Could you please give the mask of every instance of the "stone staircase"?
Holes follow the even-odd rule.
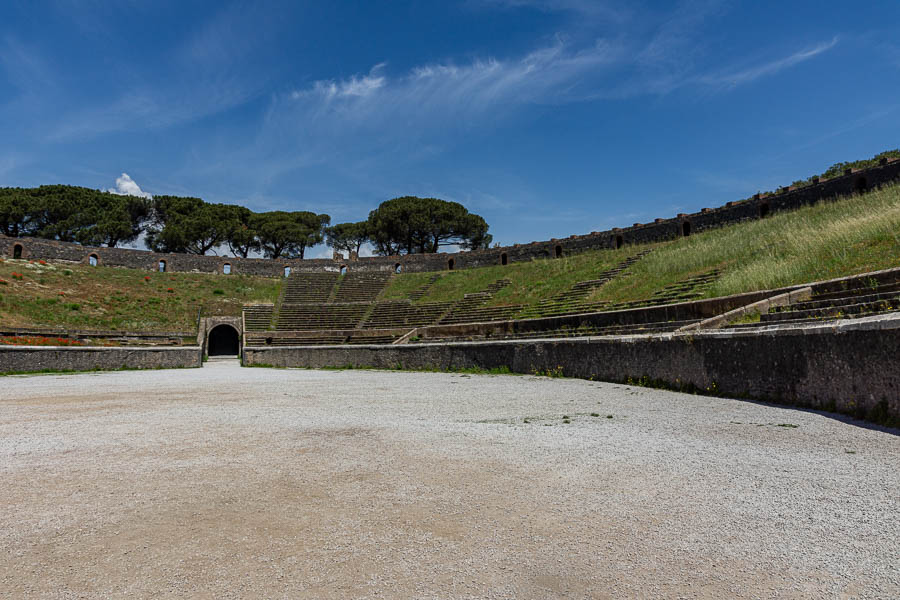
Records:
[[[891,312],[900,310],[900,281],[891,281],[878,285],[854,287],[849,289],[816,293],[808,301],[798,302],[790,305],[770,308],[769,312],[761,314],[759,322],[731,325],[727,328],[737,329],[763,327],[786,327],[849,318],[855,318]]]
[[[592,292],[616,277],[620,276],[632,265],[648,254],[652,250],[645,250],[632,256],[603,273],[596,279],[578,282],[568,289],[525,309],[519,317],[524,319],[598,312],[608,307],[609,303],[604,301],[592,302],[585,300]]]
[[[363,324],[362,328],[370,329],[404,327],[409,326],[411,327],[434,324],[450,309],[453,303],[430,303],[414,304],[406,300],[378,302]]]
[[[383,332],[364,332],[364,331],[349,333],[345,331],[318,331],[296,332],[272,332],[264,333],[248,332],[245,343],[249,346],[311,346],[349,344],[389,344],[399,338],[400,334]]]
[[[442,325],[447,324],[470,323],[498,320],[504,320],[521,310],[522,305],[483,307],[491,299],[495,293],[511,284],[509,279],[500,279],[486,286],[484,291],[466,294],[462,300],[458,301],[438,323]]]
[[[480,307],[469,308],[464,312],[449,315],[440,321],[440,324],[474,323],[510,320],[521,311],[524,305],[500,305],[502,306]]]
[[[420,299],[427,294],[427,293],[434,284],[436,282],[442,277],[442,274],[438,273],[431,276],[427,282],[415,290],[411,292],[408,296],[410,300],[415,301]]]
[[[366,314],[371,310],[374,301],[390,280],[391,273],[349,273],[343,276],[329,272],[319,272],[309,273],[297,272],[288,277],[276,308],[271,305],[248,305],[244,307],[244,316],[248,331],[258,331],[272,329],[280,331],[333,330],[355,329],[360,326]],[[321,334],[311,338],[322,339]]]
[[[656,306],[698,299],[704,296],[705,291],[719,278],[720,272],[715,269],[667,286],[655,292],[646,300],[617,303],[608,306],[606,310],[620,310],[645,307]]]
[[[616,336],[672,332],[684,326],[699,322],[700,318],[690,320],[640,323],[624,325],[619,324],[615,325],[593,327],[589,326],[584,326],[576,328],[556,328],[544,330],[520,332],[489,336],[467,334],[459,336],[437,337],[424,338],[410,343],[427,343],[461,341],[534,339],[539,338],[559,338],[616,335]]]
[[[246,331],[264,331],[272,328],[272,322],[274,311],[274,304],[254,304],[252,305],[247,305],[243,307],[244,319],[244,324]]]
[[[373,303],[387,285],[391,278],[391,273],[348,273],[340,277],[333,301],[339,303],[360,302]]]
[[[343,304],[331,303],[329,304],[282,304],[276,319],[276,329],[281,331],[294,330],[343,330],[357,328],[370,306],[369,304],[359,303],[347,303]]]
[[[332,294],[333,289],[339,278],[338,273],[320,272],[306,273],[296,272],[290,275],[286,281],[281,302],[285,304],[316,303],[324,303],[328,301]]]

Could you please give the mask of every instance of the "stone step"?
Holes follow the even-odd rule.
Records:
[[[882,284],[877,286],[852,288],[845,290],[841,290],[833,292],[829,292],[813,295],[812,300],[816,301],[837,299],[855,296],[863,296],[878,293],[884,293],[896,291],[900,291],[900,282],[893,282]]]
[[[864,303],[882,300],[889,300],[893,298],[897,298],[900,292],[896,291],[888,291],[890,292],[874,293],[863,295],[856,295],[837,297],[829,299],[815,299],[781,307],[774,307],[768,312],[788,312],[792,311],[836,307],[854,304]]]
[[[891,299],[886,299],[854,304],[848,304],[832,307],[769,313],[761,314],[761,322],[766,323],[804,319],[815,319],[838,318],[845,315],[856,315],[889,312],[900,309],[900,298],[896,297]]]

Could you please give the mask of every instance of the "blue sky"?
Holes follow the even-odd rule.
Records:
[[[830,0],[778,2],[656,2],[588,0],[489,0],[310,2],[75,1],[4,0],[0,10],[0,187],[63,183],[108,189],[126,172],[145,193],[195,195],[212,202],[240,203],[255,210],[312,210],[332,214],[332,222],[361,220],[383,200],[402,195],[434,196],[460,202],[487,219],[496,240],[504,244],[567,236],[711,207],[820,172],[834,162],[867,157],[900,144],[900,2],[875,0],[862,9]]]

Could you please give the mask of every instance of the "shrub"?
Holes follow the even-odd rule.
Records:
[[[64,307],[72,311],[79,311],[81,307],[81,305],[77,303],[68,303],[64,305]]]
[[[174,288],[170,288],[172,287],[168,288],[167,289],[167,293],[173,293],[175,292]]]
[[[224,291],[221,289],[214,289],[213,292],[214,295],[224,295]]]

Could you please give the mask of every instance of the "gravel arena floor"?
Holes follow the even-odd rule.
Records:
[[[515,376],[240,368],[234,361],[216,361],[201,369],[0,378],[0,597],[93,598],[97,597],[286,598],[900,598],[900,437],[897,430],[883,430],[821,414],[759,404],[579,380]]]

